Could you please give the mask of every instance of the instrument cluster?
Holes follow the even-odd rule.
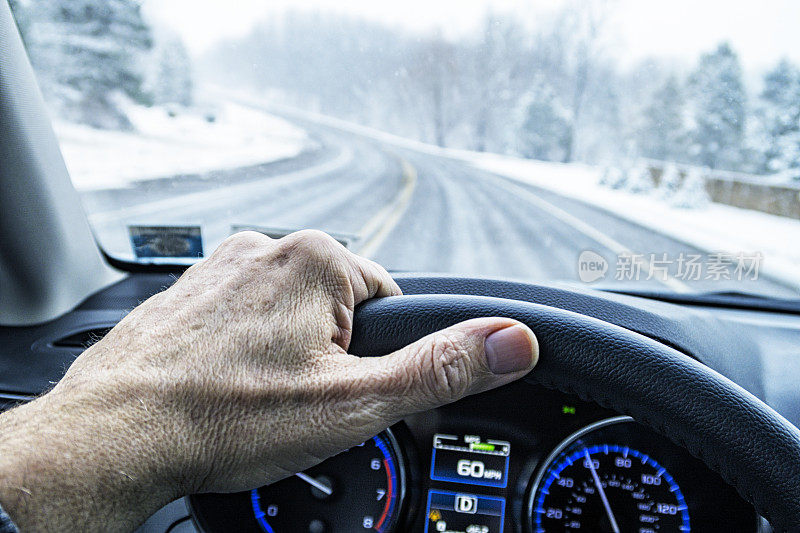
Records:
[[[587,402],[521,381],[429,412],[414,415],[364,443],[350,449],[317,466],[269,486],[242,493],[194,495],[190,499],[193,520],[205,532],[227,531],[328,533],[337,532],[525,533],[559,531],[657,532],[722,530],[755,532],[758,528],[758,515],[720,477],[671,441],[626,417]]]

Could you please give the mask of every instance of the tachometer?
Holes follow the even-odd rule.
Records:
[[[645,533],[681,531],[690,531],[690,518],[687,504],[680,488],[665,467],[643,450],[636,449],[623,442],[608,441],[608,436],[597,433],[597,429],[617,423],[630,421],[629,417],[618,417],[591,425],[572,435],[559,445],[548,458],[535,479],[529,500],[530,528],[532,532],[584,530],[613,532],[634,531]]]
[[[365,442],[345,451],[316,466],[273,484],[244,493],[228,495],[194,495],[191,504],[195,519],[205,532],[238,530],[265,533],[305,533],[360,532],[369,531],[386,533],[394,531],[399,519],[404,493],[404,467],[401,453],[393,434],[388,430]]]

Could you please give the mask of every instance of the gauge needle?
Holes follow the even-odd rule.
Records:
[[[590,469],[595,485],[598,490],[605,509],[611,524],[614,533],[620,533],[619,527],[614,516],[598,475],[593,465],[593,462],[588,452],[588,449],[584,449],[585,456],[587,461],[588,468]]]
[[[309,484],[313,487],[319,490],[329,496],[332,495],[332,488],[325,484],[302,472],[294,474],[298,477]]]

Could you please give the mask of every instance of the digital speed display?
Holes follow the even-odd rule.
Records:
[[[465,435],[461,437],[447,434],[435,434],[433,441],[433,451],[430,478],[436,481],[443,481],[502,488],[507,487],[508,468],[510,453],[510,443],[506,441],[494,440],[483,441],[477,435]]]

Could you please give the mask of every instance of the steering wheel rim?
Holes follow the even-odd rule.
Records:
[[[370,300],[356,309],[350,352],[360,356],[378,356],[392,352],[426,335],[464,320],[485,316],[501,316],[513,318],[526,324],[536,333],[540,348],[539,364],[524,380],[572,394],[630,416],[665,436],[703,461],[736,489],[777,531],[800,531],[800,431],[773,409],[735,383],[687,355],[647,337],[615,325],[569,311],[528,302],[481,296],[451,295],[415,295]]]

